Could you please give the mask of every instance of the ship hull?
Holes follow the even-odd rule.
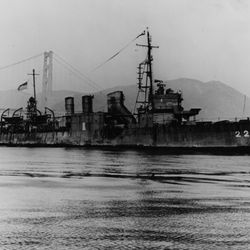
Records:
[[[18,133],[4,133],[0,134],[0,144],[10,146],[45,146],[76,147],[80,146],[87,147],[100,147],[104,148],[111,147],[114,149],[126,148],[127,149],[147,149],[169,153],[196,153],[233,154],[250,154],[250,121],[244,122],[217,123],[211,124],[202,123],[193,125],[157,125],[150,127],[145,127],[141,128],[137,126],[129,128],[101,128],[96,129],[90,126],[84,131],[78,130],[46,132]]]

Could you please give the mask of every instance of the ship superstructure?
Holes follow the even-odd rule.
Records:
[[[166,84],[164,84],[162,80],[157,80],[153,78],[153,68],[152,64],[153,60],[153,57],[151,52],[153,48],[158,48],[158,46],[151,46],[151,37],[147,29],[147,45],[138,44],[138,46],[147,47],[147,57],[143,62],[139,64],[138,71],[138,92],[137,96],[136,105],[137,113],[134,114],[138,116],[138,122],[141,126],[145,126],[149,124],[169,124],[173,122],[182,123],[183,119],[189,121],[192,116],[195,120],[195,116],[199,114],[200,108],[194,108],[185,112],[181,104],[183,99],[181,91],[175,92],[171,88],[166,88]]]

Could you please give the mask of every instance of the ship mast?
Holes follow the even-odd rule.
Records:
[[[147,60],[148,62],[148,69],[147,73],[149,78],[150,83],[149,86],[149,96],[148,98],[152,108],[153,108],[153,78],[152,64],[153,58],[151,52],[152,50],[151,39],[148,29],[147,32],[147,40],[148,46],[147,44],[148,50]]]
[[[152,63],[153,59],[152,54],[152,49],[155,48],[160,48],[157,46],[152,46],[151,41],[151,37],[148,28],[147,29],[147,45],[136,44],[138,46],[147,48],[147,56],[145,60],[141,63],[139,64],[138,71],[138,88],[139,88],[137,96],[136,104],[135,108],[139,110],[136,111],[143,113],[147,113],[148,111],[152,111],[154,108],[153,96],[154,90],[153,70]],[[145,80],[143,83],[143,78],[144,74],[146,75]],[[138,108],[139,105],[139,109]]]
[[[28,106],[27,105],[28,113],[29,113],[28,116],[38,115],[37,114],[37,105],[36,92],[35,77],[35,76],[40,75],[35,73],[35,69],[33,69],[31,74],[27,74],[30,75],[33,77],[33,83],[34,97],[29,99]]]
[[[31,74],[27,74],[29,75],[32,75],[33,77],[33,87],[34,95],[35,103],[37,103],[36,96],[36,91],[35,80],[35,76],[40,75],[35,73],[35,69],[33,69]]]

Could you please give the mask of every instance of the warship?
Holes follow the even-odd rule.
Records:
[[[122,91],[115,91],[107,95],[107,111],[93,112],[93,95],[82,95],[82,112],[75,112],[74,103],[74,98],[70,96],[65,97],[65,113],[60,116],[56,116],[54,111],[46,106],[46,97],[44,101],[44,112],[38,111],[35,88],[35,70],[33,70],[33,76],[34,96],[30,97],[25,111],[20,108],[11,113],[9,109],[4,110],[1,115],[0,128],[0,145],[15,146],[59,146],[63,147],[80,146],[88,147],[141,148],[161,149],[165,152],[229,152],[250,153],[250,122],[248,118],[237,121],[223,120],[215,122],[209,121],[200,121],[196,119],[201,109],[193,108],[186,110],[182,107],[182,91],[174,91],[166,86],[165,82],[153,78],[152,58],[152,49],[157,47],[152,45],[151,36],[147,29],[144,33],[147,41],[145,45],[137,44],[147,49],[146,59],[138,65],[138,92],[134,112],[129,111],[124,102],[125,98]],[[46,92],[50,88],[45,80],[43,91],[46,96]],[[45,78],[49,79],[49,73]],[[49,67],[49,63],[44,66]]]

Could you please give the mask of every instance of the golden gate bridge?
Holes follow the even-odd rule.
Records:
[[[59,54],[52,51],[37,54],[7,65],[0,67],[0,89],[8,89],[17,90],[18,86],[24,82],[28,81],[29,88],[24,92],[26,93],[33,94],[32,85],[32,81],[30,72],[35,68],[36,78],[36,88],[39,93],[40,98],[39,107],[42,110],[48,106],[49,99],[53,98],[52,91],[55,90],[69,90],[73,92],[75,90],[86,93],[101,92],[101,87],[75,66],[74,66],[61,56]],[[0,111],[5,109],[0,107]]]

